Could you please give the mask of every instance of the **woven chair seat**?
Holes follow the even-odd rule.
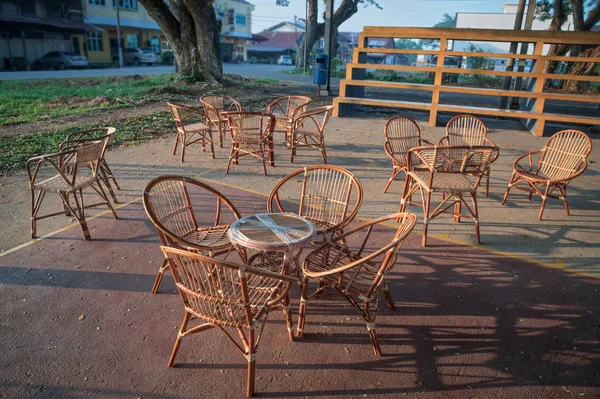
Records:
[[[182,236],[181,238],[186,241],[190,242],[203,247],[225,247],[230,245],[230,242],[227,236],[227,232],[229,228],[228,224],[223,226],[207,227],[200,228]]]
[[[65,191],[78,190],[85,187],[90,185],[97,180],[94,176],[90,175],[76,176],[75,181],[73,185],[69,184],[61,175],[58,174],[54,176],[42,181],[36,183],[33,187],[38,190],[49,191]]]
[[[299,128],[297,128],[296,127],[295,132],[297,135],[303,135],[316,137],[320,137],[321,135],[322,134],[318,131],[307,130]]]
[[[432,186],[432,191],[463,192],[467,191],[471,192],[476,190],[475,185],[475,181],[471,179],[471,177],[467,175],[458,173],[435,173]],[[428,186],[431,175],[429,171],[411,171],[409,174],[421,185],[425,188]]]
[[[358,296],[366,296],[369,290],[373,286],[373,281],[377,274],[378,266],[373,262],[366,261],[359,266],[345,271],[342,275],[341,284],[339,284],[339,274],[333,274],[322,277],[326,282],[335,286],[344,292],[351,295]],[[345,247],[338,245],[334,245],[312,252],[310,259],[305,262],[303,266],[304,270],[314,273],[319,273],[334,269],[348,264],[360,259],[360,257],[352,253]]]
[[[530,172],[526,170],[522,169],[516,169],[515,172],[516,174],[525,178],[528,180],[532,181],[536,181],[545,182],[549,180],[553,180],[555,176],[550,176],[545,173],[542,170],[537,173]],[[564,179],[567,180],[569,179]]]
[[[200,131],[205,131],[210,130],[209,126],[203,123],[199,122],[191,124],[185,126],[185,130],[189,133]]]

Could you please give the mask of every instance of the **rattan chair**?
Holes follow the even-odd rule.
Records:
[[[203,106],[205,114],[213,127],[219,132],[219,144],[220,148],[223,148],[223,143],[228,127],[228,120],[226,116],[222,115],[223,112],[234,111],[242,111],[242,108],[239,102],[230,97],[221,95],[206,95],[199,98]]]
[[[107,127],[105,128],[100,128],[74,132],[68,135],[65,139],[59,146],[59,152],[75,148],[82,145],[97,141],[99,137],[107,136],[107,148],[113,144],[115,137],[116,129],[112,127]],[[121,189],[112,171],[106,161],[104,155],[99,166],[99,172],[114,203],[119,203],[112,187],[113,183],[118,191]]]
[[[393,171],[384,189],[385,194],[389,187],[399,174],[403,172],[407,174],[407,165],[406,154],[408,150],[414,147],[429,145],[433,145],[433,143],[421,138],[421,132],[417,123],[411,118],[404,116],[396,116],[389,119],[384,126],[384,136],[385,138],[384,149],[386,153],[390,158],[392,162]]]
[[[334,295],[342,296],[356,309],[366,323],[375,355],[381,355],[381,349],[376,336],[376,320],[378,305],[382,292],[390,309],[395,310],[395,306],[386,285],[386,274],[395,266],[399,249],[414,227],[417,217],[410,213],[396,213],[365,223],[322,245],[307,255],[302,267],[304,275],[302,286],[297,335],[302,337],[306,316],[307,303],[314,299],[326,296],[326,290],[331,289]],[[308,296],[308,286],[311,278],[319,281],[315,292]],[[373,248],[373,233],[378,234],[384,245]],[[400,222],[393,231],[386,225],[395,220]]]
[[[202,182],[187,177],[172,175],[158,177],[149,182],[145,188],[142,199],[144,208],[150,221],[154,224],[163,245],[182,248],[191,251],[208,254],[210,257],[229,253],[233,248],[227,236],[227,232],[231,223],[240,218],[240,214],[232,203],[222,194],[212,187]],[[168,266],[165,259],[160,268],[152,288],[152,293],[156,293],[158,289],[164,273]]]
[[[363,195],[362,187],[359,181],[351,172],[338,166],[326,165],[314,165],[299,169],[291,173],[278,182],[268,197],[267,206],[268,212],[280,211],[297,213],[313,223],[324,241],[340,231],[354,220],[362,203]]]
[[[260,341],[265,323],[271,309],[286,298],[295,278],[268,271],[250,266],[221,261],[194,253],[162,246],[162,249],[170,267],[185,308],[184,318],[177,336],[168,364],[172,368],[183,337],[212,328],[222,331],[248,361],[246,394],[249,398],[254,395],[256,355],[257,346]],[[188,323],[193,318],[199,318],[201,323],[188,329]]]
[[[584,172],[588,166],[587,158],[591,151],[592,145],[591,141],[585,133],[577,130],[564,130],[553,135],[541,150],[532,151],[518,158],[513,165],[513,172],[505,194],[502,203],[504,205],[512,187],[529,193],[529,201],[534,193],[543,198],[538,220],[542,219],[547,197],[561,199],[564,203],[566,214],[569,215],[569,210],[566,193],[569,182]],[[558,190],[558,195],[553,195],[554,190]],[[525,185],[525,187],[518,186]]]
[[[237,165],[240,157],[249,155],[262,160],[263,170],[266,177],[267,174],[265,159],[265,153],[267,153],[271,166],[274,166],[273,159],[273,145],[272,136],[276,118],[272,115],[259,112],[242,112],[228,112],[224,114],[227,116],[232,142],[232,146],[228,162],[226,174],[228,174],[232,162]]]
[[[285,97],[281,97],[267,105],[266,112],[272,114],[276,117],[276,125],[274,129],[275,132],[284,132],[288,147],[291,147],[291,134],[296,117],[306,110],[308,106],[311,102],[311,98],[304,96],[287,96]]]
[[[453,214],[455,222],[460,222],[460,217],[465,217],[474,221],[475,225],[477,243],[480,243],[479,220],[478,215],[476,191],[497,147],[489,146],[427,146],[413,148],[407,152],[408,168],[408,175],[405,183],[400,206],[400,212],[404,212],[407,203],[415,204],[410,200],[416,191],[420,192],[422,201],[419,206],[423,207],[424,217],[424,231],[422,245],[426,247],[428,226],[432,219],[444,213]],[[432,210],[432,193],[440,193],[442,197],[440,204]],[[465,201],[463,197],[465,193],[470,194],[472,199],[472,209]],[[462,204],[467,209],[468,214],[461,213]],[[413,163],[413,159],[419,159],[418,164]],[[454,206],[454,211],[450,210]]]
[[[320,151],[323,159],[323,163],[327,165],[327,157],[325,145],[324,130],[333,110],[333,106],[324,106],[311,109],[301,113],[293,122],[293,128],[291,131],[291,163],[293,163],[296,155],[296,151],[298,147],[309,147],[314,148]]]
[[[91,239],[85,218],[85,209],[106,204],[115,219],[119,219],[102,186],[103,179],[99,170],[109,137],[104,135],[91,142],[80,145],[58,153],[48,154],[35,157],[28,160],[26,166],[29,180],[30,202],[31,237],[36,239],[37,233],[36,221],[38,220],[62,214],[75,217],[79,223],[85,240]],[[63,207],[63,211],[38,216],[45,195],[50,192],[59,194]],[[101,197],[102,202],[86,205],[84,203],[83,189],[91,188]],[[72,194],[74,205],[71,204],[69,198]]]
[[[175,155],[179,144],[181,147],[181,162],[184,162],[185,151],[187,147],[197,143],[202,144],[202,151],[205,152],[207,142],[210,146],[211,152],[213,160],[215,157],[211,124],[204,112],[199,109],[178,104],[168,103],[168,106],[172,114],[176,124],[177,133],[176,140],[173,150],[173,155]],[[191,123],[187,120],[191,118],[199,119]]]
[[[499,154],[498,148],[492,141],[487,138],[487,128],[481,119],[472,115],[462,114],[454,117],[446,124],[446,135],[440,139],[438,145],[443,146],[492,146],[497,148],[490,161],[490,165],[498,158]],[[485,192],[486,198],[489,194],[490,167],[489,165],[484,174],[486,179],[486,187]]]

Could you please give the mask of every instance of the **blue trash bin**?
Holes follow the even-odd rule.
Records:
[[[320,54],[315,57],[316,58],[313,77],[313,84],[324,85],[327,83],[328,58],[328,55]]]

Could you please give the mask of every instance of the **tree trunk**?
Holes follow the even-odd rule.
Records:
[[[178,73],[182,76],[191,76],[199,80],[218,81],[222,79],[222,66],[219,54],[219,30],[211,0],[185,0],[169,1],[171,8],[162,0],[138,0],[158,24],[170,43],[179,68]]]
[[[569,75],[575,75],[580,76],[591,75],[594,71],[596,67],[596,63],[587,63],[579,62],[574,65],[568,72]],[[586,90],[589,86],[589,82],[585,81],[571,80],[565,80],[563,86],[563,90],[567,92],[578,93]],[[598,47],[588,49],[582,52],[579,56],[584,57],[600,57],[600,46],[596,46]]]
[[[318,23],[318,0],[307,0],[307,17],[305,31],[300,44],[298,53],[296,55],[296,68],[304,68],[305,63],[307,63],[313,46],[308,43],[314,44],[318,38],[316,34]],[[306,56],[304,50],[306,44]]]

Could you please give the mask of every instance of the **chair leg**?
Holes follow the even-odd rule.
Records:
[[[425,199],[424,210],[424,229],[422,242],[422,246],[425,247],[427,244],[427,234],[428,230],[429,216],[431,197],[431,191],[428,191]]]
[[[181,151],[182,149],[181,157],[181,161],[183,164],[184,160],[185,153],[186,147],[186,142],[185,144],[186,139],[185,134],[184,134],[181,141]]]
[[[235,143],[232,143],[231,151],[230,154],[227,166],[226,173],[227,174],[229,174],[230,166],[233,159],[235,155],[236,147]]]
[[[264,155],[264,150],[263,143],[262,145],[261,143],[259,148],[262,164],[265,177],[266,175],[267,177],[267,172],[265,159]]]
[[[289,340],[293,342],[294,340],[293,328],[293,324],[291,308],[289,296],[289,293],[284,300],[283,303],[283,311],[286,319],[286,323],[287,327]]]
[[[214,148],[213,139],[212,131],[211,131],[208,133],[210,138],[210,147],[211,149],[212,159],[215,159],[215,152]]]
[[[302,282],[301,291],[301,297],[300,301],[298,321],[297,332],[297,337],[302,337],[305,320],[307,300],[308,278],[304,278]]]
[[[322,140],[321,143],[322,155],[324,163],[325,164],[327,164],[327,156],[325,144],[324,140]]]
[[[80,199],[77,198],[77,193],[75,190],[73,193],[74,200],[76,209],[75,210],[74,215],[77,219],[80,225],[81,230],[85,240],[91,240],[91,236],[90,236],[86,221],[85,220],[85,213],[83,201],[83,196],[80,189]]]
[[[375,324],[374,322],[372,323],[367,323],[367,327],[370,338],[373,346],[374,354],[377,356],[382,356],[382,354],[380,346],[377,338]],[[369,324],[373,324],[370,328]]]
[[[568,216],[570,216],[570,213],[568,204],[566,190],[567,192],[567,187],[566,185],[563,187],[557,186],[558,189],[560,194],[560,197],[563,201],[567,217]]]
[[[110,179],[112,179],[113,183],[114,183],[117,190],[121,190],[121,189],[112,171],[104,159],[102,161],[102,169],[106,172]]]
[[[294,158],[296,154],[296,142],[297,138],[295,133],[292,133],[291,139],[290,142],[290,150],[291,148],[290,155],[290,163],[294,163]]]
[[[473,207],[474,220],[476,231],[476,239],[478,244],[480,244],[480,232],[478,214],[476,192],[472,192],[471,194]]]
[[[401,202],[399,210],[400,213],[404,212],[406,208],[406,205],[409,199],[409,195],[408,195],[411,190],[411,180],[410,176],[406,176],[404,184],[403,192],[402,193]]]
[[[540,212],[538,218],[538,220],[542,221],[542,217],[546,203],[547,200],[550,187],[550,185],[548,184],[546,184],[546,188],[542,197],[542,202]]]
[[[395,179],[401,172],[403,170],[399,169],[394,169],[391,176],[388,181],[385,187],[383,192],[386,193],[388,189],[391,184]]]
[[[515,175],[516,173],[513,171],[511,178],[507,187],[502,203],[502,205],[505,205],[505,203],[508,197],[510,191],[512,187],[513,181],[514,183]]]
[[[485,196],[487,197],[489,196],[489,192],[490,174],[490,168],[489,165],[486,169],[485,173],[486,179],[486,185]]]
[[[108,198],[108,197],[104,191],[100,182],[97,182],[98,189],[96,190],[97,192],[105,202],[105,203],[109,209],[112,214],[114,218],[118,220],[118,217],[113,207]],[[92,188],[95,188],[95,185],[92,185]]]
[[[454,198],[459,200],[456,203],[455,201],[454,210],[454,214],[455,212],[454,218],[454,222],[459,223],[461,219],[459,215],[460,215],[461,211],[461,205],[460,199],[462,198],[461,194],[457,194]]]
[[[40,208],[42,202],[45,195],[45,191],[40,191],[36,199],[35,195],[35,191],[32,189],[30,189],[30,208],[31,234],[31,238],[37,238],[36,220],[37,222],[37,214]]]
[[[157,293],[159,287],[165,272],[168,268],[168,260],[164,259],[157,275],[151,291],[153,294]]]
[[[180,134],[178,131],[177,134],[176,139],[173,150],[172,155],[176,155],[176,151],[179,144],[180,138]]]
[[[181,340],[186,329],[191,316],[191,313],[190,313],[186,311],[175,343],[172,352],[171,356],[168,363],[168,367],[173,367],[177,353],[181,344]]]
[[[395,311],[396,309],[396,308],[390,293],[386,285],[383,290],[383,293],[388,306],[390,310]]]
[[[247,385],[247,397],[251,397],[254,395],[255,385],[256,354],[254,340],[254,331],[250,330],[248,333],[248,351],[247,358],[248,362]]]
[[[101,178],[105,185],[114,203],[118,203],[118,201],[114,192],[108,176],[106,171],[102,169],[100,169],[98,173],[100,174]]]

